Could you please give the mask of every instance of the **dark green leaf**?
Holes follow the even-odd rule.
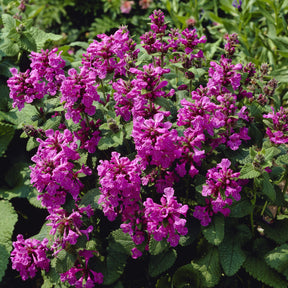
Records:
[[[215,245],[219,245],[222,241],[224,238],[224,216],[222,215],[216,215],[208,226],[202,229],[203,234],[207,241],[212,244]]]
[[[248,273],[253,277],[259,281],[270,286],[274,288],[287,288],[287,281],[278,273],[275,270],[271,269],[263,259],[251,256],[249,256],[244,263],[243,266],[247,273]]]
[[[152,255],[149,260],[148,272],[151,277],[155,277],[166,271],[170,268],[172,267],[176,260],[177,256],[176,250],[172,249],[169,249],[171,250],[162,253],[155,256]]]

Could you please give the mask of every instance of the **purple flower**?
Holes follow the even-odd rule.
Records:
[[[17,270],[20,274],[21,278],[25,281],[30,277],[31,278],[35,277],[36,273],[39,269],[45,270],[47,273],[49,270],[49,266],[50,260],[47,258],[46,253],[49,250],[47,246],[49,240],[45,238],[42,242],[36,239],[28,239],[24,240],[23,235],[19,234],[17,237],[17,241],[13,242],[13,246],[14,248],[11,254],[12,269]]]
[[[45,87],[45,83],[39,81],[41,80],[38,75],[29,70],[29,69],[24,72],[20,72],[15,68],[10,68],[10,72],[14,75],[7,80],[7,84],[10,89],[10,98],[14,100],[12,105],[15,109],[16,106],[20,112],[24,107],[24,103],[32,103],[36,99],[42,99],[46,92]]]
[[[64,102],[64,108],[67,109],[67,113],[65,115],[66,119],[72,118],[74,123],[78,123],[82,117],[81,114],[85,113],[91,116],[95,114],[97,108],[93,105],[95,101],[99,101],[100,97],[97,92],[98,85],[95,85],[95,79],[96,77],[94,72],[90,72],[82,69],[79,75],[76,70],[73,68],[68,71],[69,76],[63,79],[63,81],[60,90],[62,94],[61,102]]]
[[[145,166],[149,164],[152,165],[160,166],[164,168],[169,168],[174,160],[178,158],[182,154],[177,148],[176,142],[178,135],[177,131],[175,129],[171,129],[173,123],[167,122],[163,122],[164,116],[161,112],[154,115],[153,119],[147,119],[147,120],[142,117],[138,117],[134,123],[132,134],[131,134],[133,138],[135,143],[135,147],[142,162],[143,166]]]
[[[58,130],[54,132],[52,129],[46,130],[46,140],[38,139],[37,140],[40,144],[36,154],[31,159],[35,164],[34,166],[30,166],[31,172],[31,182],[38,191],[40,193],[38,197],[42,201],[42,205],[51,211],[55,208],[59,207],[65,203],[67,193],[70,193],[75,201],[77,201],[79,194],[83,187],[83,185],[78,178],[78,174],[82,172],[86,175],[92,173],[89,169],[85,167],[77,171],[74,171],[75,166],[72,162],[81,158],[76,150],[77,148],[76,140],[71,132],[67,129],[62,133]]]
[[[95,255],[92,253],[97,251],[82,250],[80,251],[79,252],[79,257],[76,261],[74,265],[66,272],[60,274],[60,280],[63,282],[67,281],[71,286],[78,288],[91,288],[95,287],[95,284],[102,284],[103,282],[103,274],[99,272],[99,273],[96,272],[91,269],[88,268],[88,263],[89,259],[93,257]]]
[[[239,201],[241,198],[240,193],[242,189],[241,185],[238,183],[237,179],[241,172],[233,172],[233,170],[229,168],[232,162],[225,158],[214,168],[209,169],[206,175],[206,183],[202,189],[202,195],[208,198],[206,201],[206,207],[202,207],[198,206],[195,207],[194,216],[195,217],[200,220],[202,225],[206,226],[210,223],[210,219],[214,213],[215,214],[219,212],[223,214],[224,216],[228,216],[230,212],[229,206],[233,203],[233,200]]]
[[[85,229],[82,228],[83,220],[82,220],[84,213],[90,218],[94,213],[92,208],[88,205],[87,207],[81,207],[74,211],[70,215],[62,208],[54,209],[46,219],[51,221],[46,225],[51,226],[50,234],[55,235],[54,242],[51,248],[55,249],[54,255],[58,254],[62,249],[66,249],[68,245],[76,245],[78,237],[84,234],[89,241],[89,233],[91,233],[93,229],[92,225]]]
[[[233,0],[232,6],[233,6],[239,10],[240,8],[241,10],[242,0]]]
[[[281,109],[277,112],[276,113],[274,107],[271,107],[272,111],[272,113],[270,113],[263,115],[263,118],[270,119],[272,119],[272,123],[266,128],[266,133],[268,136],[271,142],[275,144],[283,144],[288,143],[288,109],[286,109],[282,107],[279,108]]]
[[[156,241],[160,241],[164,238],[168,237],[167,240],[173,248],[179,244],[180,235],[185,235],[188,233],[188,229],[185,227],[186,223],[185,219],[181,218],[182,214],[185,218],[188,209],[188,205],[183,205],[177,202],[174,192],[173,188],[167,187],[169,188],[164,189],[164,194],[161,198],[161,204],[155,203],[151,198],[147,198],[145,202],[143,203],[145,207],[145,217],[147,221],[147,229],[148,233],[153,235]]]

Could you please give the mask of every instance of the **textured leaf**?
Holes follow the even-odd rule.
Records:
[[[14,56],[18,54],[20,50],[19,44],[15,43],[9,39],[5,39],[3,43],[0,46],[0,50],[1,50],[6,54],[4,55],[10,56]]]
[[[204,283],[203,283],[205,287],[213,287],[218,284],[219,281],[221,276],[221,270],[218,250],[215,248],[211,248],[205,256],[198,261],[192,261],[191,264],[195,270],[199,271],[199,272],[202,276],[204,280]]]
[[[125,268],[126,264],[127,255],[125,250],[121,244],[114,241],[114,240],[110,241],[109,245],[107,249],[108,254],[106,260],[106,264],[105,269],[103,272],[104,280],[103,284],[106,285],[110,285],[117,281],[123,273]]]
[[[16,27],[16,21],[11,15],[7,14],[2,14],[1,17],[2,17],[2,21],[4,25],[6,31],[8,31]]]
[[[9,260],[10,253],[12,249],[12,242],[11,240],[14,228],[14,226],[17,221],[17,215],[13,208],[13,207],[10,202],[2,200],[0,202],[0,232],[1,230],[0,237],[0,256],[1,254],[0,261],[0,283],[1,281],[3,276],[4,276],[7,264],[8,264]]]
[[[232,206],[230,206],[231,211],[229,217],[241,218],[248,215],[252,212],[253,208],[253,207],[250,201],[246,199],[242,201],[238,201],[232,204]]]
[[[29,52],[33,51],[37,51],[37,46],[35,40],[31,34],[27,32],[24,32],[20,37],[19,46],[25,50],[29,51]]]
[[[256,178],[262,174],[260,172],[255,170],[252,164],[253,163],[246,163],[242,168],[240,172],[241,173],[239,177],[241,179],[251,179]]]
[[[170,250],[162,253],[155,256],[151,255],[149,262],[148,270],[149,274],[151,277],[155,277],[159,275],[167,270],[172,267],[172,266],[175,262],[177,257],[177,253],[176,250],[172,249]]]
[[[81,205],[86,206],[90,204],[93,209],[100,209],[100,204],[99,206],[98,201],[100,194],[99,188],[95,188],[90,190],[82,197],[80,204],[81,207]]]
[[[246,254],[244,252],[241,248],[241,243],[235,233],[230,233],[234,235],[228,235],[226,234],[224,239],[219,246],[219,250],[220,260],[222,267],[224,271],[227,276],[232,276],[239,270],[246,258]]]
[[[187,264],[187,265],[182,266],[179,268],[177,270],[174,274],[172,280],[173,284],[176,288],[195,287],[199,288],[202,287],[203,280],[200,273],[194,269],[192,265],[191,264]]]
[[[271,269],[263,259],[251,256],[249,256],[244,263],[243,266],[247,273],[248,273],[257,280],[274,288],[287,288],[287,282],[279,273],[274,270]]]
[[[127,255],[131,255],[131,250],[134,246],[135,248],[135,243],[133,241],[131,237],[128,233],[125,233],[121,230],[123,229],[117,229],[111,233],[111,237],[116,243],[120,244],[122,248],[121,252],[125,252]]]
[[[222,215],[216,215],[213,219],[209,226],[206,227],[202,229],[203,234],[205,238],[206,238],[208,242],[214,245],[219,245],[222,241],[224,238],[224,216]]]
[[[56,271],[59,273],[63,273],[69,270],[74,264],[77,259],[77,255],[76,254],[72,254],[66,251],[66,250],[62,250],[58,253],[56,263]]]
[[[275,161],[276,164],[279,165],[283,165],[283,164],[287,165],[288,163],[288,154],[283,154],[285,155],[281,155],[278,157],[277,158]]]
[[[266,255],[265,258],[267,264],[271,267],[278,271],[279,273],[283,274],[286,278],[288,281],[288,244],[286,243],[282,245],[278,247],[277,247]]]
[[[58,41],[63,38],[63,36],[54,34],[55,33],[47,33],[35,27],[31,27],[29,30],[30,35],[31,34],[35,41],[37,45],[37,52],[40,52],[44,47],[46,42],[49,41]]]
[[[160,241],[156,241],[153,237],[151,237],[149,243],[149,251],[151,255],[157,255],[163,252],[169,245],[167,241],[165,240]]]
[[[7,148],[14,135],[15,130],[13,125],[5,123],[1,123],[0,121],[0,157],[3,155]]]
[[[264,234],[269,238],[275,241],[276,243],[281,244],[282,244],[288,241],[288,219],[284,219],[282,220],[278,220],[273,223],[269,224],[267,223],[263,223],[262,227],[264,230]]]
[[[262,174],[263,180],[262,185],[262,193],[268,197],[271,201],[275,201],[276,199],[276,192],[274,188],[274,187],[270,181],[270,179],[268,174],[267,172]]]

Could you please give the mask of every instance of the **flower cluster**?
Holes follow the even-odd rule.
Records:
[[[102,284],[103,282],[103,274],[99,272],[99,273],[96,272],[91,269],[89,269],[88,264],[89,259],[93,257],[93,252],[97,251],[83,250],[79,252],[79,256],[83,259],[85,263],[84,264],[79,260],[77,260],[73,266],[66,272],[60,274],[60,278],[62,282],[66,281],[71,285],[75,287],[84,288],[91,288],[95,287],[95,284]]]
[[[58,49],[54,47],[51,51],[47,50],[40,53],[31,52],[31,69],[29,69],[25,72],[20,72],[15,68],[11,68],[10,71],[13,75],[7,82],[7,84],[10,89],[10,96],[13,100],[13,107],[17,107],[19,111],[23,108],[25,103],[32,103],[36,99],[42,99],[47,94],[54,96],[61,85],[64,72],[65,61],[61,57],[61,52],[57,54]]]
[[[281,106],[279,112],[275,112],[275,108],[271,106],[272,112],[273,113],[269,113],[262,116],[267,119],[272,119],[272,123],[266,123],[270,126],[266,128],[266,132],[271,142],[278,145],[280,144],[284,144],[288,143],[288,110],[282,107]]]
[[[152,235],[156,241],[160,241],[164,238],[168,237],[167,240],[173,248],[179,244],[180,235],[187,235],[188,230],[185,226],[187,221],[180,216],[186,216],[188,209],[188,205],[183,205],[177,202],[176,198],[174,195],[174,189],[170,187],[164,189],[164,194],[161,198],[161,204],[155,203],[152,198],[147,198],[143,204],[145,208],[145,217],[147,221],[147,232]]]
[[[40,194],[38,197],[42,201],[42,205],[52,212],[54,208],[58,208],[65,203],[67,193],[70,193],[75,201],[77,201],[79,194],[83,187],[83,185],[77,175],[82,172],[87,175],[91,173],[91,171],[85,167],[75,172],[73,170],[75,166],[72,161],[78,160],[80,157],[78,152],[76,151],[78,147],[72,133],[66,128],[62,134],[59,130],[54,132],[51,128],[45,132],[47,138],[45,140],[37,139],[40,144],[36,154],[31,159],[35,164],[35,166],[31,166],[31,182],[37,189]]]
[[[84,234],[89,241],[89,233],[93,231],[93,226],[91,225],[86,229],[81,229],[83,222],[82,218],[84,213],[90,218],[94,214],[93,210],[90,206],[85,207],[81,207],[76,210],[78,211],[74,211],[70,215],[62,208],[54,209],[46,219],[50,221],[47,225],[51,227],[50,234],[55,236],[53,244],[51,248],[55,250],[54,255],[58,254],[62,249],[66,249],[71,245],[76,245],[78,237]]]
[[[211,222],[211,216],[220,212],[225,216],[229,216],[230,210],[227,206],[231,206],[233,199],[237,201],[241,199],[240,193],[242,188],[237,181],[237,179],[240,175],[240,172],[233,172],[233,170],[229,168],[231,163],[228,159],[224,158],[216,167],[208,170],[206,177],[206,185],[203,185],[202,194],[205,197],[209,197],[206,200],[206,207],[196,206],[193,216],[201,221],[201,225],[206,226]]]
[[[17,237],[17,241],[13,242],[13,246],[14,248],[11,254],[12,269],[17,270],[20,274],[21,278],[25,281],[30,277],[31,278],[35,277],[36,274],[39,269],[45,270],[48,273],[50,261],[47,257],[45,253],[49,250],[47,246],[48,242],[48,239],[43,239],[42,242],[36,239],[28,239],[24,240],[23,235],[19,234]]]

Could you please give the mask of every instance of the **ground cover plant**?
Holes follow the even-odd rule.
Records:
[[[25,126],[21,137],[28,140],[26,148],[31,159],[30,165],[17,163],[4,179],[14,188],[4,190],[1,205],[3,217],[1,242],[2,276],[9,260],[24,282],[37,278],[39,287],[251,287],[257,286],[287,287],[287,183],[287,112],[282,88],[277,90],[278,83],[269,73],[267,62],[257,66],[250,62],[239,61],[242,47],[236,34],[227,34],[217,45],[222,49],[212,52],[206,37],[191,26],[181,30],[166,22],[162,11],[156,9],[150,17],[150,27],[140,38],[138,46],[126,27],[122,26],[113,33],[100,35],[86,47],[84,53],[70,56],[65,49],[57,48],[30,53],[29,69],[11,68],[12,77],[7,81],[17,121]],[[9,201],[14,197],[27,198],[33,205],[43,208],[46,221],[34,235],[16,235],[11,246],[11,237],[17,216]],[[12,126],[14,114],[7,114],[3,125]],[[15,169],[21,172],[21,178],[14,179]],[[12,26],[18,24],[7,19]]]

